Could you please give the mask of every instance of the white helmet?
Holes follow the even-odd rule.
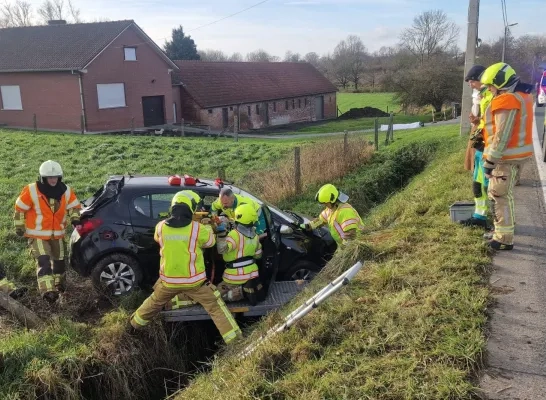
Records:
[[[42,178],[51,177],[61,177],[63,176],[63,172],[61,167],[60,164],[54,161],[50,160],[49,160],[42,163],[39,169],[39,173]]]

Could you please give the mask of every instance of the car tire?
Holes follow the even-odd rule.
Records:
[[[286,280],[311,280],[317,275],[319,271],[319,267],[315,264],[309,261],[302,261],[297,262],[291,267],[283,274]]]
[[[92,269],[91,276],[93,283],[98,289],[111,295],[118,296],[124,295],[133,291],[142,281],[142,272],[139,263],[135,258],[123,253],[115,253],[106,256],[99,260]]]

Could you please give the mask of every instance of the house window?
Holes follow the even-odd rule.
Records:
[[[289,103],[287,100],[285,103],[285,109],[288,110],[289,108]]]
[[[301,108],[301,99],[298,99],[298,108]]]
[[[124,47],[124,57],[125,61],[135,61],[137,60],[136,53],[136,48],[134,47]]]
[[[256,114],[259,115],[260,115],[260,111],[259,104],[256,104]]]
[[[111,84],[97,84],[98,103],[99,109],[105,109],[122,107],[126,106],[124,83],[115,83]]]
[[[233,111],[233,107],[229,107],[229,110],[232,111]]]
[[[304,106],[307,107],[307,98],[305,98],[304,101]]]
[[[276,102],[273,102],[273,111],[276,112],[277,111]]]
[[[292,109],[295,109],[295,99],[293,99],[292,102]]]
[[[16,85],[10,85],[8,86],[0,86],[0,90],[2,101],[2,110],[23,110],[20,90],[20,86]]]
[[[213,113],[213,110],[212,109],[208,109],[208,113],[211,114]]]
[[[248,106],[247,108],[247,112],[249,117],[251,116],[251,106]]]

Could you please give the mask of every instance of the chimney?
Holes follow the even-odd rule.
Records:
[[[48,23],[48,25],[66,25],[66,20],[49,20]]]

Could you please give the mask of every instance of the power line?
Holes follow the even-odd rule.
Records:
[[[256,7],[269,1],[270,0],[263,0],[250,6],[246,8],[224,17],[206,24],[197,27],[185,32],[187,33],[206,27],[227,19],[242,13]],[[135,46],[143,44],[152,43],[157,42],[153,40],[151,40],[133,44],[130,46]],[[163,40],[171,37],[164,37],[162,38],[158,38],[157,41]],[[123,48],[129,46],[127,45],[125,46],[119,46],[114,48]]]

